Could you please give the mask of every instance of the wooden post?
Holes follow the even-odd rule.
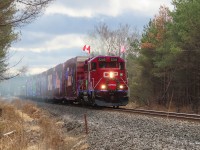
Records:
[[[84,115],[85,127],[86,134],[88,134],[88,130],[87,121],[87,117],[85,113]]]
[[[0,108],[0,117],[2,117],[2,108]]]

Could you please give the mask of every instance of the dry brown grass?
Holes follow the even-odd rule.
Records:
[[[135,109],[140,107],[137,103],[133,102],[130,102],[125,106],[122,107],[130,109]]]
[[[76,137],[74,138],[63,134],[62,128],[62,124],[58,122],[53,118],[49,117],[50,115],[37,107],[36,104],[30,101],[15,100],[10,103],[7,103],[3,101],[0,101],[0,109],[2,109],[2,115],[0,118],[0,150],[20,150],[24,149],[33,150],[41,150],[45,149],[52,150],[65,150],[72,149],[76,143],[80,141],[80,139]],[[5,134],[12,131],[15,131],[10,134],[5,136]],[[82,149],[87,149],[88,146],[84,146],[87,148],[80,148]],[[79,148],[73,148],[78,150]]]
[[[2,110],[2,115],[0,119],[0,148],[1,150],[20,149],[24,149],[27,145],[28,144],[26,139],[24,135],[23,124],[23,119],[15,112],[15,108],[11,105],[5,102],[1,101],[0,102],[0,106]],[[9,133],[11,134],[6,134]]]
[[[152,110],[163,111],[172,112],[187,113],[196,113],[192,110],[192,106],[191,105],[183,106],[178,109],[174,103],[172,102],[166,106],[160,105],[156,103],[152,103],[152,104],[148,106],[146,105],[141,105],[134,102],[129,102],[128,105],[122,107],[122,108],[135,109],[143,109]],[[200,113],[200,109],[199,107],[199,111]]]

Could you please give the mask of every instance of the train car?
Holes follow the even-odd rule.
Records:
[[[54,71],[53,78],[53,96],[54,96],[53,98],[58,100],[62,100],[63,95],[62,90],[62,84],[63,68],[63,64],[60,64],[56,66]]]
[[[78,90],[78,85],[79,87],[78,80],[83,78],[84,70],[84,62],[89,58],[86,56],[79,56],[74,58],[73,58],[66,61],[63,65],[64,68],[63,73],[63,96],[65,97],[62,97],[66,100],[73,102],[77,101],[79,95]]]
[[[129,96],[128,82],[126,69],[125,62],[122,58],[115,56],[98,56],[91,58],[84,56],[80,56],[70,59],[65,62],[54,67],[38,75],[31,76],[27,83],[27,96],[34,98],[47,99],[57,101],[77,102],[79,103],[92,105],[103,106],[111,106],[115,107],[124,106],[128,104]]]
[[[39,99],[46,99],[47,97],[46,98],[47,92],[47,86],[48,88],[47,81],[47,72],[42,72],[44,73],[41,73],[40,83],[41,83],[40,87],[41,91],[41,95],[40,95]]]

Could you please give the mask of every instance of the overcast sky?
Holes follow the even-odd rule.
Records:
[[[127,24],[134,28],[136,27],[138,30],[142,32],[143,28],[156,13],[157,15],[160,5],[164,5],[170,7],[172,10],[171,0],[83,0],[56,0],[48,6],[42,15],[33,22],[20,29],[21,31],[20,40],[13,44],[10,50],[10,59],[9,61],[11,66],[15,64],[22,58],[22,61],[14,68],[16,69],[22,66],[28,66],[29,70],[31,74],[39,73],[48,69],[60,63],[64,62],[68,59],[77,56],[87,55],[82,51],[82,47],[88,43],[84,43],[84,38],[94,27],[100,23],[106,23],[111,29],[116,28],[121,24]]]

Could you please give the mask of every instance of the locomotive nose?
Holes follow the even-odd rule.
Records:
[[[108,89],[111,90],[116,90],[117,89],[117,85],[116,81],[112,80],[111,79],[108,83]]]

